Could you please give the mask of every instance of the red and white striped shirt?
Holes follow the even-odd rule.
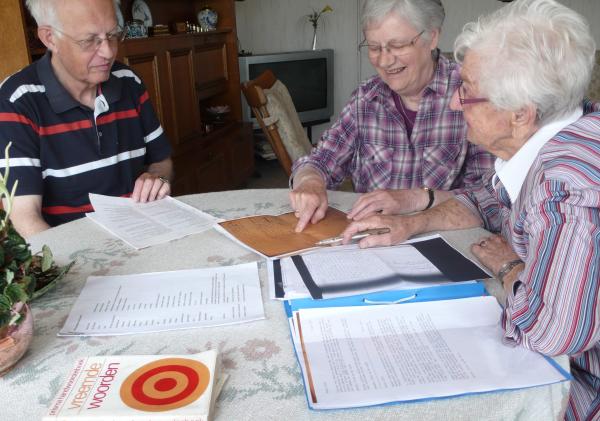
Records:
[[[14,181],[19,180],[16,195],[42,195],[42,214],[47,223],[53,226],[81,217],[91,210],[88,194],[95,193],[116,196],[131,195],[135,181],[147,165],[169,158],[171,151],[168,141],[150,103],[148,93],[141,80],[131,69],[120,63],[114,63],[109,80],[99,85],[94,110],[84,106],[75,100],[60,83],[52,70],[49,52],[44,57],[5,80],[0,87],[0,151],[11,141],[9,191]],[[6,160],[0,159],[0,168],[6,168]]]

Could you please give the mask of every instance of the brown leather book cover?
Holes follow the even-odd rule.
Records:
[[[340,235],[349,223],[345,212],[329,207],[324,219],[315,224],[309,224],[300,234],[294,231],[298,221],[293,212],[283,214],[275,216],[269,215],[259,215],[221,222],[220,225],[232,235],[248,246],[266,256],[271,257],[290,254],[315,247],[315,242]]]

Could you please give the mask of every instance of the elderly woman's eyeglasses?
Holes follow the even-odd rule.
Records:
[[[364,40],[359,46],[359,50],[363,51],[366,49],[370,57],[378,57],[385,48],[386,52],[394,56],[401,56],[410,53],[411,49],[416,43],[417,41],[425,31],[423,30],[408,42],[402,42],[394,40],[390,41],[386,44],[382,45],[378,44],[371,44]]]
[[[466,98],[465,90],[462,79],[458,88],[458,93],[459,101],[461,105],[462,106],[470,104],[489,102],[488,98],[481,97],[471,98]]]
[[[80,47],[82,51],[87,52],[94,52],[98,50],[104,41],[106,41],[112,46],[124,40],[126,33],[119,25],[115,29],[110,32],[106,33],[104,38],[97,35],[91,36],[89,38],[81,39],[77,39],[58,29],[54,27],[51,28],[58,32],[66,37],[76,44]]]

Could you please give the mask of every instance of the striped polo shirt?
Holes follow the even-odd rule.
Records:
[[[92,209],[89,200],[89,192],[114,196],[126,196],[132,193],[135,181],[148,165],[169,158],[171,151],[170,146],[151,104],[147,90],[138,76],[125,65],[115,62],[109,80],[99,85],[94,110],[76,101],[59,82],[51,66],[51,54],[48,53],[39,60],[6,79],[0,86],[0,152],[11,142],[8,186],[10,191],[14,182],[18,180],[16,195],[42,195],[42,215],[49,225],[53,226],[79,218]],[[0,159],[0,168],[5,172],[6,160]]]

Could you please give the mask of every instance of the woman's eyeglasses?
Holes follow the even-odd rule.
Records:
[[[462,106],[470,104],[489,102],[488,98],[481,97],[471,98],[466,98],[465,91],[465,89],[463,85],[462,79],[458,88],[458,93],[459,101],[461,105]]]
[[[374,57],[378,57],[384,49],[388,53],[394,56],[401,56],[410,53],[411,49],[416,43],[417,41],[425,31],[422,31],[414,37],[411,41],[407,42],[403,42],[394,40],[390,41],[386,44],[382,45],[378,44],[371,44],[364,40],[359,46],[359,50],[367,50],[369,56]]]

